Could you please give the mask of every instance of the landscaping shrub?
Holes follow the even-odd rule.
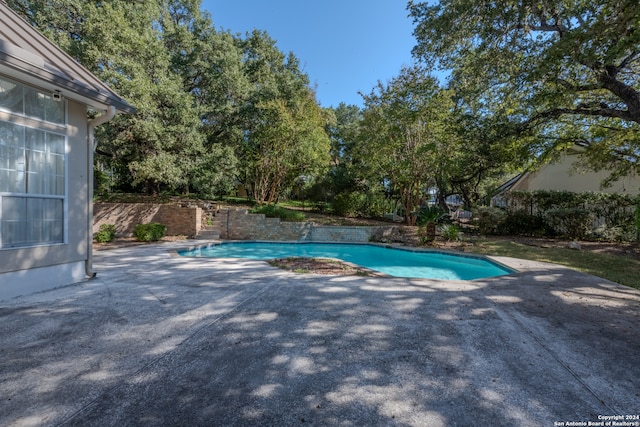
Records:
[[[429,223],[439,223],[447,217],[447,213],[443,209],[438,206],[424,206],[419,209],[417,217],[416,224],[419,226],[425,225]]]
[[[102,224],[99,228],[98,232],[94,234],[94,240],[99,243],[106,243],[111,242],[115,239],[116,229],[114,224]]]
[[[434,240],[436,235],[436,225],[446,219],[447,215],[443,209],[437,206],[424,206],[419,209],[417,216],[416,223],[418,226],[418,234],[421,244],[424,245]]]
[[[314,203],[315,209],[317,212],[321,213],[325,213],[329,211],[331,207],[331,204],[327,202],[322,201],[318,201]]]
[[[333,211],[335,215],[346,217],[377,218],[381,218],[387,213],[393,210],[394,201],[385,197],[383,193],[374,191],[364,192],[342,193],[335,196],[332,203]]]
[[[596,240],[614,242],[628,242],[632,241],[637,240],[636,232],[636,228],[627,228],[618,226],[608,227],[605,225],[603,225],[598,227],[590,233],[589,237],[590,237]]]
[[[546,215],[551,226],[555,232],[565,237],[572,239],[583,239],[591,229],[593,222],[591,214],[588,210],[579,208],[559,208],[557,209],[552,209],[546,212]]]
[[[532,215],[522,211],[516,211],[505,216],[497,225],[498,234],[512,235],[534,237],[540,237],[554,234],[553,229],[552,231],[542,215]]]
[[[366,202],[366,195],[362,193],[342,193],[335,196],[333,200],[333,210],[336,215],[346,217],[355,217],[361,215],[364,209]]]
[[[530,235],[540,235],[534,230],[539,226],[544,225],[534,223],[528,227],[525,221],[532,220],[536,215],[544,220],[546,229],[544,235],[559,235],[564,237],[577,239],[588,238],[629,241],[639,237],[640,227],[640,209],[638,205],[640,200],[627,194],[614,193],[586,192],[577,193],[566,191],[517,191],[505,195],[508,215],[517,218],[509,218],[510,224],[506,224],[501,233],[512,234],[523,227],[530,230]],[[530,217],[523,217],[526,213]]]
[[[456,225],[452,224],[447,224],[440,226],[439,230],[441,235],[448,241],[456,241],[460,240],[461,231]]]
[[[267,204],[265,205],[261,205],[256,207],[251,210],[251,213],[263,214],[267,217],[274,218],[279,218],[283,221],[294,222],[302,222],[306,219],[304,213],[298,211],[287,209],[279,206]]]
[[[484,235],[498,234],[500,225],[506,220],[507,212],[503,209],[495,207],[479,207],[474,209],[473,214],[473,223],[478,226],[479,232]]]
[[[364,193],[365,201],[363,208],[362,208],[360,216],[368,218],[382,218],[385,214],[393,211],[395,202],[378,192],[372,191],[370,192]]]
[[[162,224],[156,223],[150,223],[148,224],[141,224],[135,225],[133,234],[136,240],[143,242],[157,241],[161,239],[165,235],[166,231],[166,226]]]

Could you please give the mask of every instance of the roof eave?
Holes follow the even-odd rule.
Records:
[[[0,51],[0,70],[11,77],[22,81],[29,84],[36,85],[44,89],[55,91],[60,91],[61,95],[69,99],[84,103],[89,106],[96,109],[103,110],[109,106],[114,106],[118,111],[129,114],[135,114],[136,108],[129,104],[124,99],[115,98],[106,93],[88,87],[41,68],[35,66],[30,63]]]

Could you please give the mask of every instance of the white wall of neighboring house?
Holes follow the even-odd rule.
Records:
[[[511,191],[555,190],[560,191],[621,193],[635,195],[640,194],[640,176],[627,176],[608,187],[602,188],[601,184],[609,175],[608,171],[595,171],[581,170],[575,167],[579,157],[577,152],[562,153],[558,161],[544,165],[537,170],[526,173],[511,187]]]

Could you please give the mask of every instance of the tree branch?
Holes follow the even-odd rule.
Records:
[[[602,85],[594,83],[593,84],[577,85],[571,83],[566,80],[562,79],[556,79],[557,83],[558,83],[566,88],[576,92],[592,91],[595,90],[602,89]]]
[[[96,148],[95,153],[106,157],[113,158],[115,157],[114,154],[105,152],[98,148]]]
[[[633,117],[628,110],[619,110],[608,107],[604,104],[600,104],[600,106],[596,108],[590,108],[586,106],[579,106],[576,108],[558,108],[542,114],[549,114],[550,118],[552,116],[558,117],[565,114],[570,115],[600,116],[614,118],[618,118],[631,121],[635,121]]]
[[[639,55],[639,52],[635,51],[633,51],[633,52],[623,59],[621,63],[616,67],[614,67],[612,71],[608,70],[607,70],[612,77],[615,77],[619,72],[625,68],[631,63],[638,59]]]
[[[606,67],[600,70],[594,69],[597,74],[597,77],[603,88],[608,90],[623,101],[627,107],[626,113],[615,110],[603,109],[604,116],[609,117],[615,117],[640,123],[640,93],[634,88],[621,81],[616,79],[615,75],[618,72],[614,70],[615,74],[611,75],[608,68],[611,67]]]

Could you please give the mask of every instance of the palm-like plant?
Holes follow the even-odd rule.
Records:
[[[441,208],[437,206],[422,206],[419,211],[416,222],[420,230],[421,239],[423,243],[434,240],[436,235],[436,225],[447,217],[447,213]]]

